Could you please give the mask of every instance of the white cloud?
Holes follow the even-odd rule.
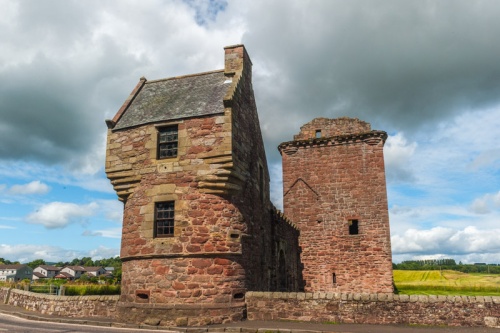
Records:
[[[83,257],[85,253],[77,251],[64,249],[57,246],[49,245],[40,245],[18,244],[16,245],[0,244],[0,252],[3,258],[13,261],[17,261],[24,263],[32,261],[36,259],[43,259],[48,262],[69,261],[77,257]]]
[[[399,181],[408,182],[414,180],[412,164],[412,158],[417,147],[417,142],[408,142],[403,133],[400,132],[395,135],[389,136],[384,147],[384,158],[386,169],[386,174],[388,181]]]
[[[485,214],[489,213],[493,210],[498,209],[500,208],[500,190],[499,192],[492,194],[486,194],[480,197],[481,198],[476,198],[471,205],[470,209],[471,207],[472,212],[479,214]]]
[[[278,209],[283,210],[283,184],[282,163],[274,163],[269,165],[270,180],[270,198],[273,203]]]
[[[92,237],[99,236],[103,237],[108,238],[120,239],[122,234],[121,233],[122,229],[120,228],[112,228],[108,229],[105,229],[92,231],[90,230],[86,230],[81,234],[84,236]]]
[[[106,258],[115,257],[119,256],[119,251],[118,249],[103,247],[105,246],[99,246],[98,248],[90,251],[89,252],[90,257],[94,260],[98,260]]]
[[[0,225],[0,229],[17,229],[15,227],[4,225]]]
[[[391,237],[393,255],[399,255],[403,254],[415,256],[425,256],[439,254],[453,258],[457,256],[488,254],[500,258],[500,229],[481,230],[473,226],[469,226],[461,230],[440,227],[436,227],[426,230],[409,229],[401,235],[397,234]]]
[[[32,181],[32,182],[22,185],[12,185],[8,191],[10,194],[19,195],[41,194],[45,194],[49,192],[51,188],[47,185],[39,181]]]
[[[73,203],[55,202],[51,202],[40,207],[37,211],[32,213],[27,216],[28,221],[33,224],[40,224],[49,229],[62,228],[66,227],[69,223],[81,223],[87,218],[95,214],[95,212],[98,207],[97,203],[92,203],[85,205],[78,205]]]
[[[98,205],[98,214],[102,216],[103,218],[107,220],[121,225],[123,216],[124,204],[117,199],[115,200],[99,200],[95,201]]]
[[[465,231],[468,226],[494,229],[500,197],[486,194],[498,191],[500,153],[497,140],[500,117],[499,45],[492,43],[499,26],[500,5],[495,2],[454,1],[452,6],[443,3],[387,1],[382,4],[359,0],[304,3],[300,1],[210,1],[151,1],[140,3],[124,0],[119,4],[94,0],[87,2],[54,1],[48,4],[28,0],[24,1],[2,1],[0,21],[0,78],[10,82],[0,93],[3,102],[0,129],[0,176],[44,183],[73,185],[89,191],[113,192],[102,171],[106,127],[102,121],[114,115],[142,75],[154,79],[223,68],[222,46],[244,42],[254,63],[254,86],[271,173],[271,199],[280,207],[282,189],[280,159],[276,146],[281,142],[290,140],[303,124],[315,117],[351,116],[371,122],[374,128],[397,134],[388,138],[385,150],[391,212],[392,229],[400,238],[409,229],[418,230],[439,225],[445,229]],[[107,220],[120,221],[123,207],[110,207],[96,200],[98,208],[85,210],[86,205],[48,204],[29,215],[29,221],[54,229],[84,221],[91,216],[105,216]],[[468,241],[474,236],[469,233],[455,236]],[[425,250],[423,240],[412,245]],[[8,190],[7,185],[0,185],[0,192]],[[9,205],[19,212],[26,208]]]
[[[0,244],[0,253],[3,258],[12,261],[18,261],[22,263],[26,263],[38,259],[42,259],[48,262],[69,262],[76,258],[90,257],[94,260],[119,256],[119,249],[116,249],[99,246],[98,248],[87,251],[73,250],[62,248],[58,246],[48,245],[38,245],[20,244],[16,245]]]

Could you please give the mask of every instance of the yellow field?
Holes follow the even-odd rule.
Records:
[[[500,296],[500,275],[496,274],[469,274],[450,270],[440,271],[421,271],[399,270],[394,270],[394,282],[400,294],[448,295],[473,295],[496,296]]]

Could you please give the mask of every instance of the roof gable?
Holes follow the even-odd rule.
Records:
[[[119,119],[116,120],[116,124],[114,130],[127,128],[145,124],[170,120],[203,116],[221,113],[224,111],[223,99],[228,88],[230,86],[231,80],[226,77],[223,70],[217,71],[153,81],[146,81],[142,87],[131,99],[130,103]]]
[[[14,270],[18,270],[25,267],[30,267],[25,264],[2,264],[4,265],[0,265],[0,269],[5,270],[5,269]]]
[[[95,271],[103,270],[105,269],[101,266],[95,266],[90,267],[84,267],[87,272],[94,272],[92,271],[96,272]]]

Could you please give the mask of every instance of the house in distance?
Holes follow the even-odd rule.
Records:
[[[386,192],[382,150],[386,137],[385,132],[371,131],[369,124],[353,119],[331,120],[320,118],[308,124],[294,140],[280,145],[284,163],[285,215],[274,207],[269,197],[269,175],[252,85],[252,63],[244,45],[225,46],[225,68],[221,70],[152,81],[142,78],[112,120],[107,120],[108,132],[105,170],[119,198],[124,204],[121,256],[122,262],[122,290],[117,310],[118,317],[127,322],[156,322],[162,325],[205,325],[241,320],[245,315],[245,291],[287,291],[392,292],[392,274]]]

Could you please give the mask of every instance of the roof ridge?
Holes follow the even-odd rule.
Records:
[[[224,72],[224,69],[219,69],[221,70],[216,70],[204,72],[190,74],[172,77],[165,78],[153,80],[147,80],[145,84],[147,84],[165,81],[180,79],[199,76],[212,74],[217,73]]]

